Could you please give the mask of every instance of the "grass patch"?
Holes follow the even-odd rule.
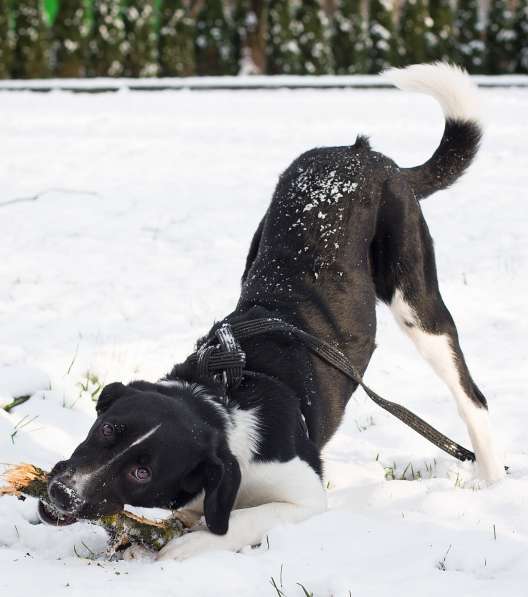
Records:
[[[70,403],[66,402],[66,397],[63,401],[63,407],[72,409],[80,399],[87,396],[92,401],[96,403],[101,392],[104,387],[104,383],[96,373],[88,369],[83,375],[79,381],[75,384],[78,389],[78,394],[74,400]]]
[[[32,395],[26,395],[24,396],[20,396],[15,398],[9,403],[2,406],[3,410],[9,413],[16,407],[24,403],[30,399]]]
[[[89,370],[84,374],[84,376],[79,383],[78,381],[77,385],[80,389],[80,396],[83,393],[88,393],[93,401],[97,401],[100,394],[105,384],[102,382],[97,374]]]
[[[84,541],[81,541],[81,545],[85,553],[80,553],[76,545],[73,546],[73,550],[76,556],[80,559],[84,559],[94,561],[101,557],[105,552],[98,553],[94,552]]]
[[[451,543],[447,550],[442,559],[438,561],[437,565],[437,569],[441,570],[442,571],[446,571],[447,569],[447,565],[446,563],[447,557],[452,547]]]
[[[357,419],[355,419],[355,423],[356,427],[359,432],[363,432],[370,428],[374,426],[375,424],[374,418],[371,416],[366,419],[366,421],[361,422]]]
[[[283,584],[283,565],[281,565],[279,580],[278,583],[273,576],[270,579],[270,583],[278,597],[288,597],[284,591]],[[298,582],[296,584],[303,592],[304,597],[314,597],[314,593],[311,591],[309,591],[302,583]]]
[[[302,590],[304,594],[305,597],[314,597],[314,593],[307,590],[304,585],[300,583],[296,583]]]
[[[15,438],[19,431],[31,423],[38,418],[38,415],[31,417],[29,415],[25,415],[14,427],[14,431],[10,434],[11,440],[14,445],[15,442]]]
[[[436,476],[437,463],[435,458],[432,462],[425,461],[423,468],[418,467],[410,461],[405,465],[399,465],[395,462],[390,466],[384,466],[385,479],[390,481],[397,480],[402,480],[413,481],[432,478]],[[379,454],[375,460],[379,461]]]

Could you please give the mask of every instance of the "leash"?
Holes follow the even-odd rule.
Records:
[[[226,388],[234,388],[239,384],[244,375],[246,360],[245,352],[240,347],[239,341],[267,333],[281,332],[292,340],[297,339],[313,353],[323,360],[337,369],[361,387],[376,404],[397,418],[442,450],[461,461],[475,461],[475,454],[447,437],[411,411],[400,404],[384,399],[365,384],[361,376],[356,373],[350,360],[338,349],[326,342],[298,328],[279,319],[266,318],[231,324],[223,323],[215,332],[216,342],[214,338],[205,341],[196,352],[189,356],[188,361],[196,366],[200,375],[222,380]]]

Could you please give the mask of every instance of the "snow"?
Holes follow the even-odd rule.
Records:
[[[50,389],[50,382],[48,376],[43,372],[34,367],[30,367],[22,365],[16,365],[12,366],[0,366],[0,406],[12,400],[17,397],[21,397],[31,395],[41,390],[46,390]]]
[[[93,399],[101,383],[137,378],[156,379],[192,350],[194,341],[234,306],[250,237],[267,205],[279,173],[301,152],[313,146],[351,143],[359,132],[369,134],[374,147],[406,166],[419,164],[432,153],[444,128],[440,109],[430,98],[385,90],[350,90],[170,92],[122,92],[111,95],[0,93],[0,322],[0,382],[7,396],[37,390],[31,399],[8,413],[0,410],[0,462],[31,462],[48,468],[74,450],[95,417]],[[36,524],[36,503],[0,498],[0,593],[16,597],[38,591],[41,597],[97,594],[106,589],[117,595],[274,596],[271,577],[287,597],[304,595],[299,583],[316,596],[495,595],[524,596],[528,554],[528,463],[525,422],[528,414],[526,389],[527,279],[528,91],[519,89],[484,90],[488,127],[479,160],[459,184],[422,204],[436,244],[440,279],[445,301],[453,313],[474,378],[489,399],[493,425],[511,475],[489,489],[476,482],[472,465],[455,462],[369,401],[360,391],[351,399],[343,425],[325,452],[330,511],[303,523],[274,528],[262,546],[239,554],[211,553],[183,563],[113,562],[90,558],[104,549],[104,532],[85,523],[59,529]],[[457,441],[469,443],[452,398],[400,332],[385,308],[379,308],[378,346],[365,379],[379,393],[408,406]]]

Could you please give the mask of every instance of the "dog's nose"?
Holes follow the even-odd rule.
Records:
[[[48,489],[48,493],[53,503],[59,510],[69,512],[73,510],[73,503],[71,497],[71,493],[73,490],[65,485],[61,480],[54,480],[50,485]]]
[[[53,506],[58,510],[63,513],[73,514],[78,511],[83,503],[83,499],[78,494],[72,484],[72,476],[73,472],[61,462],[54,467],[53,473],[48,484],[48,495]]]

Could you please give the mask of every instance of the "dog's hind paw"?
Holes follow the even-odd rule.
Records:
[[[479,479],[483,481],[488,485],[491,485],[500,481],[504,479],[506,475],[506,469],[500,460],[497,459],[492,462],[487,462],[486,465],[477,462],[478,474]]]

